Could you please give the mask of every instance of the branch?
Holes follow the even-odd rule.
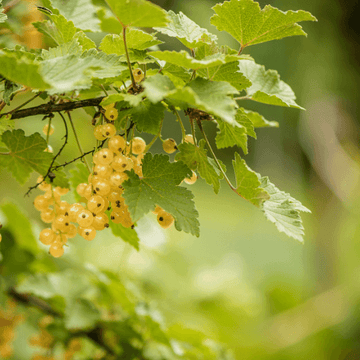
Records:
[[[22,294],[17,292],[14,288],[10,288],[7,292],[10,297],[26,306],[32,306],[43,312],[56,318],[64,319],[64,315],[53,309],[49,304],[42,300],[32,295]],[[112,355],[116,355],[113,349],[111,349],[108,345],[103,342],[102,334],[105,329],[99,325],[94,328],[90,330],[86,331],[80,331],[76,333],[76,336],[85,336],[92,340],[110,354]]]
[[[42,181],[33,186],[29,188],[25,195],[26,196],[28,196],[31,192],[31,191],[35,189],[48,178],[51,172],[53,166],[57,158],[61,153],[68,142],[68,129],[67,124],[65,119],[61,113],[59,113],[64,123],[65,129],[65,140],[63,144],[57,153],[53,158],[51,163],[45,176],[44,176]]]
[[[95,98],[66,103],[58,104],[54,104],[50,102],[35,107],[19,110],[12,113],[11,111],[0,115],[1,116],[11,115],[11,119],[13,120],[31,116],[40,115],[47,115],[54,112],[68,111],[80,108],[94,106],[98,106],[105,97],[99,97]]]

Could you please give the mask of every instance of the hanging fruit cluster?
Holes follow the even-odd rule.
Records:
[[[112,104],[104,108],[104,117],[108,122],[94,126],[94,135],[97,140],[102,141],[107,140],[107,147],[102,148],[93,154],[93,166],[87,182],[79,184],[76,190],[83,201],[71,204],[61,199],[61,196],[66,195],[70,189],[58,187],[54,187],[49,183],[44,182],[42,177],[37,178],[38,188],[45,192],[34,199],[34,207],[41,212],[41,219],[52,226],[42,230],[39,237],[42,244],[50,246],[49,251],[52,256],[61,257],[64,253],[64,245],[78,234],[86,240],[90,241],[95,238],[97,232],[109,227],[109,220],[126,228],[133,228],[134,224],[127,206],[122,195],[124,190],[122,183],[129,178],[126,172],[132,170],[141,178],[143,177],[142,168],[142,163],[146,150],[146,142],[140,137],[135,137],[128,141],[122,136],[116,134],[116,129],[112,122],[117,119],[118,115],[117,109]],[[162,228],[169,228],[174,222],[173,216],[157,206],[154,212],[157,216],[158,222]],[[172,153],[177,150],[176,142],[172,139],[163,140],[163,148],[165,152]],[[193,171],[193,177],[184,179],[187,184],[195,183],[197,176]],[[49,123],[43,130],[45,134],[49,135],[53,133],[53,129]],[[187,135],[184,141],[193,142],[192,135]]]

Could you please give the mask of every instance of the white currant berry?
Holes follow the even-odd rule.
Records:
[[[101,141],[106,139],[106,136],[104,136],[102,131],[103,125],[97,125],[94,129],[94,136],[97,140]]]
[[[166,229],[170,227],[174,222],[174,219],[172,215],[163,210],[161,211],[159,211],[157,217],[158,222],[162,228]]]
[[[175,140],[171,138],[167,139],[163,142],[163,148],[166,153],[171,154],[175,152],[178,148]]]
[[[109,138],[115,135],[116,133],[116,129],[114,125],[112,124],[104,124],[101,129],[102,133],[105,138]]]
[[[188,143],[195,144],[194,139],[192,134],[187,134],[184,139],[184,141]]]
[[[140,137],[136,137],[132,139],[132,153],[136,155],[140,154],[144,152],[146,147],[146,142]]]
[[[116,136],[111,137],[108,142],[108,148],[112,151],[117,154],[122,153],[125,149],[126,146],[126,142],[124,138],[123,137],[119,135],[114,135]]]
[[[118,116],[118,112],[116,108],[108,108],[110,109],[106,109],[105,113],[105,117],[109,120],[112,121],[116,120]]]
[[[50,245],[55,239],[55,233],[52,229],[48,228],[44,229],[40,232],[39,239],[44,245]]]
[[[144,73],[142,69],[141,68],[137,68],[132,71],[133,73],[134,78],[136,82],[140,82],[144,77]]]
[[[51,135],[54,133],[54,129],[53,125],[50,125],[50,130],[49,128],[49,124],[45,124],[47,125],[44,125],[43,130],[42,130],[45,135],[48,135],[48,131],[50,136]]]
[[[194,184],[196,182],[197,178],[197,174],[193,171],[192,170],[192,176],[190,178],[186,178],[185,177],[184,182],[190,185]]]

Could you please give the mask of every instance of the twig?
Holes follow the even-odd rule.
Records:
[[[73,130],[74,135],[79,149],[81,154],[83,155],[84,153],[81,146],[79,139],[77,135],[75,127],[72,120],[71,116],[69,112],[67,112],[68,117]],[[91,170],[89,165],[85,157],[83,157],[84,162],[89,172],[90,174],[91,172]]]
[[[87,155],[92,154],[100,148],[102,148],[106,140],[103,140],[100,144],[100,145],[95,147],[91,150],[82,154],[82,155],[73,159],[72,160],[59,165],[54,166],[52,169],[54,171],[55,171],[72,163],[76,162],[76,161],[81,159]]]
[[[234,187],[224,171],[217,158],[216,155],[213,150],[210,143],[202,126],[202,125],[201,121],[198,121],[197,123],[201,132],[214,159],[219,169],[223,175],[230,188],[237,194],[241,196],[237,191],[235,187]]]
[[[177,118],[177,120],[179,123],[181,128],[182,134],[182,141],[184,141],[186,134],[185,128],[182,121],[180,116],[178,112],[175,108],[176,107],[172,107],[171,109]]]
[[[56,112],[67,111],[85,107],[98,106],[105,97],[99,97],[95,98],[59,104],[55,104],[51,101],[45,104],[34,107],[1,114],[0,117],[2,116],[11,115],[12,120],[31,116],[38,115],[45,115]]]
[[[125,51],[128,65],[131,79],[132,83],[134,89],[136,89],[136,84],[132,71],[131,64],[128,51],[126,39],[126,26],[123,26],[123,32],[122,30],[124,45]]]
[[[52,172],[53,166],[57,158],[61,153],[68,142],[68,129],[66,121],[64,117],[60,112],[59,114],[64,122],[65,130],[65,140],[63,144],[55,156],[54,156],[50,165],[47,172],[43,178],[43,180],[35,185],[29,188],[25,195],[26,196],[28,196],[31,192],[31,191],[35,189],[48,178],[50,173]]]
[[[9,114],[13,114],[16,111],[20,109],[32,101],[36,98],[42,93],[40,92],[28,100],[26,101],[22,104],[10,111]]]

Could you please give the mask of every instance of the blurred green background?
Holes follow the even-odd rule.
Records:
[[[243,156],[251,168],[262,175],[268,175],[273,183],[303,203],[313,213],[302,215],[306,233],[304,245],[278,232],[260,211],[234,194],[224,183],[218,196],[201,180],[191,187],[200,216],[201,236],[196,238],[173,229],[164,232],[157,226],[155,216],[150,215],[138,225],[142,246],[138,253],[108,233],[101,235],[93,242],[75,241],[66,256],[126,274],[142,284],[142,288],[164,313],[168,324],[177,322],[202,331],[232,348],[236,359],[323,359],[360,360],[360,211],[359,183],[360,169],[359,133],[359,27],[356,15],[359,9],[358,1],[339,2],[284,0],[259,1],[261,7],[269,4],[282,10],[307,10],[317,17],[318,22],[301,24],[309,37],[294,37],[249,47],[245,52],[267,68],[277,70],[283,80],[291,86],[297,96],[297,101],[306,111],[275,107],[247,102],[241,105],[280,123],[280,128],[258,129],[256,141],[250,140],[249,155]],[[167,10],[181,11],[201,26],[218,35],[219,43],[239,48],[234,39],[210,26],[211,8],[218,2],[213,0],[188,0],[176,1],[153,1]],[[0,198],[4,199],[10,194],[28,213],[38,230],[44,227],[32,205],[35,192],[29,199],[22,196],[37,177],[21,188],[7,172],[1,172]],[[92,148],[93,144],[89,115],[79,109],[73,117],[79,131],[84,149]],[[41,117],[18,120],[16,126],[25,129],[28,134],[42,129]],[[174,119],[170,114],[166,119],[163,136],[181,140]],[[234,150],[218,151],[230,170]],[[78,154],[78,148],[67,146],[62,159],[72,158]],[[179,49],[183,46],[174,39],[158,36],[168,43],[168,48]],[[63,132],[61,119],[54,118],[56,131]],[[214,137],[216,129],[210,123],[206,129]],[[56,148],[62,143],[59,136],[51,145]],[[153,152],[160,152],[162,147],[158,143]]]

